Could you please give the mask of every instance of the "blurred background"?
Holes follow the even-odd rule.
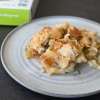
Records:
[[[33,19],[46,16],[63,15],[76,16],[90,19],[96,21],[100,23],[100,0],[39,0],[39,3],[37,7],[35,15],[34,14]],[[5,71],[2,66],[1,61],[0,63],[0,100],[71,100],[69,99],[63,99],[57,98],[41,95],[37,93],[31,91],[21,86],[17,83],[10,77],[9,76]],[[9,32],[17,26],[4,26],[0,25],[0,46],[4,38],[8,33]],[[78,100],[99,100],[100,96],[100,94],[96,94],[96,95],[75,99]]]

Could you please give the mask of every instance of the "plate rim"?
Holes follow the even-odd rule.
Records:
[[[87,21],[100,26],[100,24],[98,22],[88,19],[80,17],[74,16],[45,16],[47,17],[42,17],[34,19],[28,23],[21,25],[13,29],[12,31],[8,32],[7,36],[3,39],[3,41],[1,45],[0,52],[0,56],[2,65],[5,70],[10,77],[19,84],[28,89],[34,92],[41,94],[55,97],[66,98],[77,98],[87,96],[89,96],[100,92],[100,90],[97,90],[92,92],[76,95],[61,95],[63,94],[59,95],[61,94],[56,94],[44,91],[41,89],[35,89],[37,88],[33,89],[32,89],[19,80],[18,78],[13,75],[7,67],[3,59],[3,49],[6,42],[10,35],[11,35],[18,30],[23,27],[28,25],[29,24],[30,24],[36,21],[42,20],[47,18],[51,19],[52,18],[67,18],[65,19],[70,18],[78,19],[82,20]]]

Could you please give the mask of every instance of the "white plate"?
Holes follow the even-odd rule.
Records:
[[[67,21],[78,27],[84,27],[93,31],[99,32],[100,34],[100,24],[97,23],[89,20],[77,17],[67,16],[54,16],[52,17],[47,17],[34,20],[33,22],[26,25],[24,25],[16,29],[9,33],[7,37],[4,40],[1,49],[1,60],[3,65],[5,69],[12,78],[25,87],[36,92],[52,96],[61,97],[79,97],[88,95],[96,93],[100,91],[100,71],[93,69],[86,65],[83,65],[82,69],[81,70],[81,74],[70,74],[54,76],[50,76],[41,72],[41,64],[37,61],[33,59],[31,60],[26,59],[24,54],[26,42],[30,40],[33,34],[39,31],[42,27],[50,25],[48,26],[50,26]]]

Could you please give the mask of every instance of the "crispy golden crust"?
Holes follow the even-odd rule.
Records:
[[[32,49],[27,49],[25,53],[27,54],[25,54],[28,59],[29,59],[39,56],[38,52],[36,50]]]
[[[82,36],[80,35],[82,35],[80,30],[79,30],[75,27],[74,26],[70,26],[68,29],[68,33],[72,35],[70,36],[77,38]]]
[[[91,32],[87,30],[79,28],[75,28],[77,27],[70,25],[69,23],[65,23],[63,24],[59,24],[53,27],[45,27],[39,32],[34,36],[32,38],[27,45],[26,53],[26,57],[29,59],[38,56],[41,61],[43,68],[46,73],[53,74],[64,74],[64,73],[73,71],[75,68],[76,63],[87,63],[91,66],[95,66],[96,68],[100,69],[100,38],[97,38],[96,34],[95,32]]]
[[[49,42],[49,48],[53,50],[54,51],[56,51],[63,46],[63,43],[61,41],[53,39],[52,38]]]

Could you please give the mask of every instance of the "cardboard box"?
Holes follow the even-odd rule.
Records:
[[[0,0],[0,25],[20,25],[28,22],[32,19],[32,15],[34,15],[37,5],[39,0]]]

